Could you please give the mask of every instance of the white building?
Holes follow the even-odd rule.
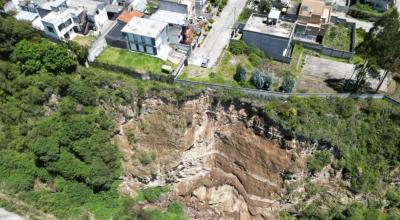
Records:
[[[80,14],[84,13],[83,9],[78,10],[73,8],[68,8],[65,0],[57,0],[50,3],[51,12],[42,18],[42,21],[46,35],[54,39],[60,40],[64,38],[68,39],[73,37],[74,31],[73,29],[78,18]]]
[[[66,5],[70,8],[73,8],[78,9],[83,8],[86,12],[88,21],[92,23],[93,23],[97,29],[103,26],[106,21],[108,20],[107,13],[104,2],[89,0],[68,0]]]
[[[168,23],[159,21],[136,17],[133,17],[129,22],[122,30],[123,33],[127,35],[128,46],[129,50],[142,52],[147,54],[154,55],[160,58],[165,60],[168,56],[169,51],[171,50],[168,44]]]
[[[82,33],[86,34],[90,28],[97,30],[108,20],[107,14],[104,3],[90,0],[80,1],[82,0],[55,0],[41,5],[38,9],[40,16],[42,16],[41,21],[43,25],[45,34],[54,39],[60,40],[73,38],[76,33]]]

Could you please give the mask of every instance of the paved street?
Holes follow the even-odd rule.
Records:
[[[94,61],[94,60],[103,50],[107,45],[106,41],[105,40],[105,35],[113,28],[117,21],[112,21],[108,20],[103,26],[100,31],[101,34],[100,35],[95,42],[94,42],[89,50],[89,54],[88,59],[90,61]]]
[[[215,21],[212,28],[208,34],[207,37],[202,45],[194,50],[189,60],[189,63],[200,66],[203,58],[207,57],[210,59],[209,68],[215,65],[224,48],[229,42],[233,26],[234,26],[234,14],[238,18],[240,13],[246,4],[246,0],[229,0],[227,4],[220,15]]]
[[[21,220],[25,219],[21,217],[14,213],[10,212],[9,212],[6,210],[2,208],[0,208],[0,219],[3,220]]]

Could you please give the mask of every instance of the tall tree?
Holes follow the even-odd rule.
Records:
[[[258,8],[260,13],[264,13],[268,14],[270,11],[272,7],[272,5],[271,0],[260,0],[260,2]]]
[[[366,36],[364,41],[357,50],[367,60],[374,60],[377,66],[385,70],[384,75],[380,78],[380,82],[376,89],[378,91],[386,78],[390,73],[396,72],[400,71],[400,20],[398,11],[394,8],[386,13],[375,23],[373,27]]]

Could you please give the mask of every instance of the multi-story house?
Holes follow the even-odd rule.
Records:
[[[327,6],[324,1],[320,0],[303,0],[298,15],[297,22],[295,30],[295,37],[306,39],[312,41],[322,41],[325,31],[330,21],[331,11],[331,7]]]
[[[37,9],[43,25],[45,34],[50,37],[57,40],[68,39],[74,36],[75,33],[87,34],[90,28],[96,30],[102,26],[108,20],[106,9],[105,11],[104,3],[90,0],[81,1],[79,0],[55,0],[42,5]]]
[[[136,17],[133,17],[129,22],[121,31],[127,36],[128,49],[133,51],[137,51],[153,55],[163,55],[159,53],[162,53],[168,46],[168,23],[159,21]]]

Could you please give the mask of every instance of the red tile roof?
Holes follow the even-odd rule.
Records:
[[[140,18],[144,17],[144,13],[143,13],[136,11],[128,12],[130,11],[125,11],[123,12],[119,15],[117,19],[120,21],[125,22],[123,23],[127,23],[134,17],[140,17]]]

